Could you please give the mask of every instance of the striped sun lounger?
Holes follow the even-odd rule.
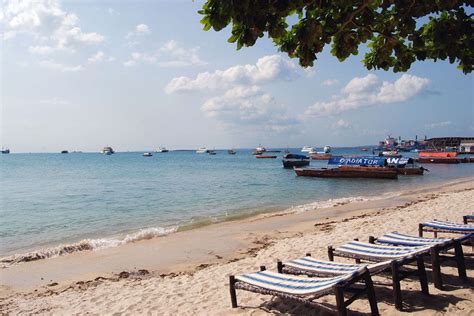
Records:
[[[457,238],[434,238],[420,237],[408,235],[397,232],[393,232],[384,235],[376,239],[370,235],[369,239],[369,243],[375,243],[400,246],[430,246],[430,256],[432,269],[433,281],[436,288],[441,289],[443,288],[441,271],[441,263],[447,261],[455,261],[457,266],[459,277],[465,281],[467,278],[462,243],[466,237],[464,236]],[[454,248],[455,256],[448,256],[441,254],[446,252]]]
[[[253,273],[229,277],[229,281],[231,300],[233,308],[237,307],[236,289],[239,289],[257,293],[276,296],[301,303],[305,305],[316,306],[315,299],[330,294],[335,294],[336,298],[337,308],[339,315],[347,315],[347,306],[364,293],[367,294],[371,309],[372,315],[379,315],[373,286],[369,271],[366,266],[362,266],[357,269],[345,274],[334,277],[320,278],[310,278],[298,276],[292,276],[269,271],[262,267],[260,272]],[[356,293],[350,298],[345,300],[344,293]]]
[[[474,214],[470,214],[472,215],[465,215],[463,216],[463,220],[464,224],[466,224],[474,222]]]
[[[411,275],[418,275],[422,293],[428,295],[429,293],[426,272],[423,259],[424,255],[429,254],[430,246],[417,246],[413,247],[405,246],[396,246],[375,244],[357,241],[352,241],[336,248],[329,246],[328,251],[329,260],[333,261],[335,256],[355,259],[357,263],[363,260],[373,262],[381,262],[391,260],[389,270],[391,270],[394,301],[395,306],[398,310],[402,310],[402,299],[400,281]],[[416,270],[406,270],[405,266],[414,262],[418,265]]]
[[[461,224],[444,221],[435,220],[425,223],[419,224],[419,234],[421,238],[424,232],[433,232],[436,238],[438,232],[450,233],[459,234],[469,235],[470,234],[474,234],[474,224]]]

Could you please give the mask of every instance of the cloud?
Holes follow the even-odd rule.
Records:
[[[451,121],[445,121],[441,122],[425,124],[425,128],[432,129],[438,128],[442,128],[450,126],[453,124]]]
[[[221,96],[213,97],[206,100],[200,109],[208,116],[215,119],[225,126],[230,127],[236,127],[241,126],[250,127],[254,129],[277,132],[281,132],[286,131],[298,124],[297,120],[288,114],[288,110],[285,106],[278,104],[270,94],[266,93],[258,86],[254,85],[250,86],[237,86],[228,90]]]
[[[124,62],[124,66],[128,67],[140,64],[155,64],[160,67],[175,67],[196,66],[205,65],[206,63],[200,59],[199,54],[198,56],[199,47],[189,49],[185,48],[177,41],[171,40],[155,51],[150,53],[144,52],[133,52],[130,56],[128,60]]]
[[[88,63],[92,64],[104,62],[105,61],[110,62],[115,60],[115,58],[113,57],[107,57],[105,53],[101,51],[98,51],[97,53],[87,59]]]
[[[96,32],[85,32],[78,26],[79,18],[76,14],[64,11],[56,0],[33,1],[20,1],[8,0],[4,2],[2,23],[4,30],[1,37],[5,40],[14,38],[19,34],[29,34],[38,45],[31,45],[28,49],[30,53],[44,55],[63,50],[74,51],[78,47],[84,44],[95,44],[104,41],[104,36]]]
[[[142,36],[150,33],[151,32],[149,27],[145,24],[142,23],[135,26],[134,30],[127,33],[125,37],[126,39],[130,39],[137,36]]]
[[[177,77],[172,79],[165,88],[166,93],[172,93],[184,91],[210,90],[229,86],[237,84],[259,84],[278,79],[288,79],[298,75],[298,69],[294,63],[278,55],[270,55],[259,58],[255,65],[250,64],[233,66],[224,70],[217,70],[211,73],[207,72],[199,73],[195,78],[183,77]]]
[[[40,66],[53,70],[63,72],[76,72],[81,71],[85,68],[81,65],[69,65],[53,62],[55,61],[49,60],[45,60],[40,62]]]
[[[333,96],[330,101],[321,102],[317,102],[311,106],[306,110],[305,114],[316,117],[320,117],[337,115],[344,112],[361,108],[379,105],[406,101],[414,97],[423,91],[428,85],[430,81],[429,79],[406,74],[402,75],[399,79],[394,82],[385,81],[380,84],[379,79],[374,74],[370,74],[364,77],[355,77],[342,89],[341,94]]]
[[[326,79],[328,80],[324,80],[322,83],[323,86],[331,86],[336,84],[340,81],[336,79]]]
[[[352,124],[347,121],[341,119],[332,124],[332,128],[335,129],[339,129],[343,128],[344,129],[351,128],[352,126]]]

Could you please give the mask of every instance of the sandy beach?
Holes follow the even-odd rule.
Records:
[[[266,296],[239,291],[238,298],[241,307],[231,310],[227,280],[228,275],[257,271],[261,264],[275,271],[277,259],[294,259],[310,251],[314,257],[327,259],[326,246],[338,245],[353,239],[367,240],[369,235],[378,236],[394,230],[417,235],[417,223],[435,219],[460,222],[463,215],[474,211],[474,178],[466,178],[461,180],[361,201],[341,202],[335,206],[302,211],[297,207],[282,213],[264,214],[255,217],[221,223],[99,251],[87,251],[55,258],[22,263],[1,270],[1,291],[0,312],[9,314],[50,313],[54,314],[115,313],[135,314],[148,312],[163,315],[189,314],[216,315],[234,314],[239,315],[259,315],[280,313],[297,314],[323,313],[324,309],[315,311]],[[446,285],[446,291],[439,291],[430,283],[431,297],[421,297],[416,279],[402,281],[405,311],[421,315],[444,314],[466,315],[474,311],[474,271],[474,259],[466,258],[469,283],[462,283],[456,276],[456,269],[450,266],[442,268]],[[400,314],[393,306],[390,287],[376,286],[379,309],[383,315]],[[348,307],[353,312],[367,313],[369,309],[367,301],[362,299]],[[334,306],[333,296],[319,300]],[[467,246],[465,252],[473,252]]]

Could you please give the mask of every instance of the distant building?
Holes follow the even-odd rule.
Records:
[[[454,149],[460,152],[474,152],[474,137],[441,137],[437,138],[431,138],[426,140],[428,149],[441,150],[450,149]]]
[[[474,153],[474,140],[464,140],[460,142],[459,152],[464,153]]]

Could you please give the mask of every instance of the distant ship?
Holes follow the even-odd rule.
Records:
[[[301,152],[305,152],[309,153],[311,152],[315,152],[315,149],[311,146],[304,146],[301,150]]]
[[[142,154],[144,155],[142,156],[147,157],[152,157],[153,156],[151,152],[146,152]]]
[[[260,155],[268,151],[267,150],[265,147],[264,147],[260,145],[251,153],[254,155]]]
[[[234,155],[236,154],[236,151],[233,149],[229,149],[227,152],[229,153],[227,154]]]
[[[195,152],[199,154],[207,153],[210,151],[207,149],[208,148],[202,147],[200,148]]]
[[[164,147],[158,147],[158,149],[154,152],[159,153],[165,153],[170,151]]]
[[[68,154],[69,153],[68,150],[63,150],[62,149],[61,154]]]
[[[115,151],[111,148],[113,147],[107,147],[109,146],[105,147],[102,149],[102,153],[106,155],[111,155],[115,153]]]
[[[8,148],[2,148],[1,151],[2,154],[9,154],[10,153],[10,149]]]

